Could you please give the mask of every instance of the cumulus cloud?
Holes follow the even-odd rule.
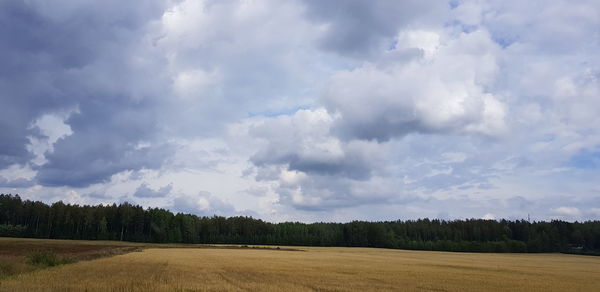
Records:
[[[390,143],[391,139],[400,139],[411,133],[433,134],[499,136],[507,130],[504,121],[506,106],[491,94],[485,92],[485,86],[493,81],[498,67],[494,57],[500,49],[483,30],[470,33],[458,33],[444,43],[434,44],[440,38],[432,38],[430,33],[421,38],[416,35],[422,32],[413,33],[413,41],[397,45],[429,51],[411,60],[403,59],[395,63],[369,63],[352,71],[343,71],[333,75],[322,98],[327,109],[301,110],[292,115],[284,115],[264,120],[250,129],[249,134],[266,142],[249,160],[260,169],[257,179],[277,181],[282,202],[301,208],[316,209],[367,204],[374,201],[382,203],[394,198],[412,198],[408,191],[417,188],[444,189],[479,180],[479,187],[485,187],[487,174],[469,174],[468,165],[458,167],[450,165],[466,161],[465,154],[439,153],[445,160],[417,165],[412,161],[403,165],[401,160],[390,160],[392,148],[399,142]],[[408,150],[404,155],[415,155],[414,151]],[[406,178],[399,181],[393,177]]]
[[[394,32],[395,43],[391,48],[345,46],[349,51],[337,51],[341,54],[369,56],[363,64],[331,74],[320,100],[326,109],[301,110],[293,114],[268,119],[248,131],[251,135],[267,142],[249,160],[257,167],[256,180],[277,182],[275,190],[280,196],[280,203],[308,210],[320,210],[368,204],[372,202],[415,202],[415,198],[435,195],[450,198],[464,192],[473,192],[478,195],[507,192],[514,196],[515,187],[499,182],[512,176],[517,172],[524,174],[534,169],[563,161],[568,153],[557,154],[568,140],[554,141],[541,153],[531,140],[548,139],[548,135],[532,133],[533,122],[541,122],[530,107],[540,104],[539,96],[567,95],[593,107],[597,105],[586,97],[596,91],[597,82],[580,76],[578,85],[557,74],[557,88],[553,91],[539,82],[514,86],[510,82],[521,72],[522,58],[514,50],[537,50],[530,47],[513,47],[491,23],[497,16],[488,12],[496,9],[485,3],[459,3],[450,13],[456,17],[456,25],[441,28],[423,25],[419,28],[396,26]],[[548,117],[561,111],[557,107],[570,108],[573,104],[564,104],[565,99],[553,98],[553,102],[560,101],[540,113]],[[343,32],[335,30],[336,16],[343,17],[346,7],[329,19],[327,30],[336,31],[343,40]],[[588,125],[569,126],[558,120],[551,120],[561,129],[581,130]],[[528,208],[544,214],[543,207],[519,204],[521,214]],[[545,65],[564,66],[561,60],[542,59]],[[522,11],[502,11],[497,13],[516,13],[514,17],[523,17]],[[374,38],[386,39],[392,34],[372,34]],[[522,44],[536,41],[523,36],[518,42]],[[561,119],[575,119],[578,115],[565,113]],[[507,139],[507,132],[520,134]],[[583,137],[573,133],[563,133],[572,137]],[[520,188],[518,192],[527,191],[531,188]],[[361,196],[358,190],[369,190]],[[323,15],[313,15],[317,21]],[[556,66],[552,72],[562,72]],[[522,84],[525,78],[515,82]]]
[[[368,64],[358,69],[338,73],[333,76],[323,97],[323,101],[331,113],[341,115],[336,126],[342,135],[350,138],[369,139],[384,141],[413,132],[432,133],[475,133],[489,135],[497,135],[505,131],[504,121],[506,106],[496,97],[484,89],[493,81],[497,68],[495,59],[499,49],[484,30],[470,33],[463,33],[439,45],[431,55],[406,63],[378,65]]]
[[[232,205],[207,192],[200,192],[195,195],[179,195],[174,198],[172,207],[175,211],[193,214],[201,216],[223,215],[230,216],[235,214],[235,210]]]
[[[387,147],[372,141],[344,141],[329,133],[335,119],[325,109],[301,110],[290,116],[286,115],[265,119],[249,126],[248,134],[262,142],[259,150],[249,159],[258,169],[256,180],[278,182],[276,191],[280,196],[282,203],[306,209],[322,209],[338,206],[356,205],[378,196],[378,187],[373,176],[378,174],[386,163],[385,159]],[[361,183],[374,187],[372,196],[367,195],[368,191],[363,187],[359,187]]]
[[[333,119],[324,109],[316,110],[302,110],[297,112],[292,116],[282,116],[267,120],[251,129],[251,134],[268,142],[255,155],[251,157],[251,161],[257,166],[286,164],[290,170],[302,172],[316,173],[324,175],[336,175],[360,179],[368,178],[374,165],[379,159],[383,159],[379,152],[380,148],[374,143],[358,141],[344,142],[333,136],[329,132]]]

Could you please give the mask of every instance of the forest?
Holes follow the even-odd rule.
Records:
[[[345,223],[306,223],[294,222],[272,223],[249,217],[196,216],[192,214],[175,213],[159,208],[145,208],[127,203],[94,206],[86,205],[66,204],[61,201],[49,205],[39,201],[23,200],[18,195],[0,194],[0,236],[57,239],[114,240],[138,242],[173,243],[233,244],[315,246],[372,247],[424,250],[484,252],[559,252],[600,255],[600,221],[568,222],[558,220],[530,222],[526,220],[485,220],[481,219],[451,220],[425,219],[372,222],[356,221]]]

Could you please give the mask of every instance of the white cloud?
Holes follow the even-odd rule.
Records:
[[[569,218],[578,217],[581,215],[581,211],[577,208],[575,207],[571,207],[561,206],[563,207],[559,207],[552,210],[555,214],[559,216],[563,216]]]
[[[399,137],[413,132],[432,133],[473,133],[494,136],[503,134],[506,130],[504,121],[506,108],[499,98],[486,91],[497,72],[496,56],[499,52],[499,48],[485,31],[477,31],[470,33],[461,33],[443,43],[433,56],[383,67],[371,64],[349,71],[343,71],[333,75],[323,99],[330,113],[342,116],[336,123],[342,134],[350,138],[387,140],[393,137]]]
[[[411,49],[416,48],[422,50],[426,59],[432,59],[439,48],[441,43],[441,32],[430,31],[422,30],[407,30],[401,32],[397,39],[395,50],[407,49]]]
[[[486,213],[485,215],[481,217],[481,219],[490,220],[494,220],[496,219],[495,215],[490,213]]]
[[[39,130],[41,135],[39,136],[30,136],[29,138],[30,144],[28,148],[36,157],[36,158],[32,160],[33,163],[39,165],[46,163],[45,153],[54,151],[53,145],[60,139],[70,135],[73,133],[69,125],[64,123],[65,119],[70,115],[70,113],[63,117],[63,116],[48,114],[44,115],[37,120],[31,127]]]
[[[174,211],[195,214],[201,216],[210,216],[214,215],[229,216],[235,215],[235,210],[232,205],[207,192],[201,192],[195,195],[178,195],[174,197],[172,206],[171,207]]]
[[[184,99],[194,99],[201,98],[211,86],[219,83],[221,78],[220,74],[215,71],[211,72],[207,72],[197,69],[195,70],[185,71],[178,74],[175,79],[174,84],[176,95]]]

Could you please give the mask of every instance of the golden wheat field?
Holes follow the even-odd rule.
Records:
[[[490,254],[413,251],[361,248],[300,247],[295,250],[280,249],[224,248],[193,248],[170,245],[166,249],[159,245],[138,245],[146,248],[139,251],[32,271],[0,279],[0,291],[388,291],[600,291],[600,257],[592,257],[558,254]],[[119,246],[118,242],[103,244]]]

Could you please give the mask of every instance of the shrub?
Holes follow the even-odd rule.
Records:
[[[0,278],[10,275],[14,273],[14,264],[10,263],[0,263]]]

